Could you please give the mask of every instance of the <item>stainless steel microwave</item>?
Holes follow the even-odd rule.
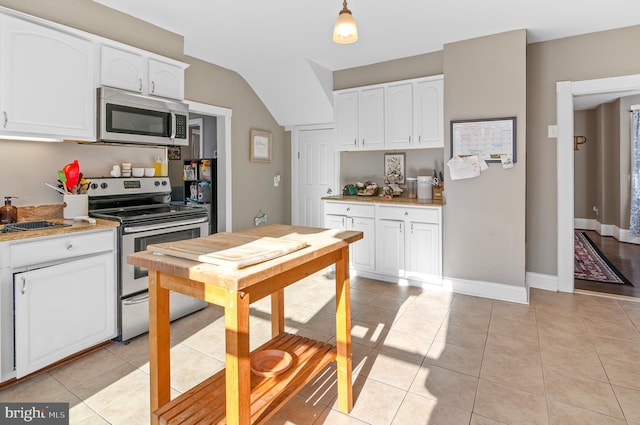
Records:
[[[99,87],[97,96],[98,102],[97,137],[99,141],[141,144],[162,145],[188,145],[188,105],[179,101],[142,95],[108,87]]]

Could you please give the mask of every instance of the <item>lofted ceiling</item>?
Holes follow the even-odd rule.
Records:
[[[422,0],[348,0],[348,6],[357,22],[360,39],[352,45],[336,45],[331,39],[333,27],[343,0],[170,0],[93,0],[99,3],[184,36],[186,54],[237,72],[249,83],[279,124],[285,126],[326,122],[332,121],[332,71],[442,50],[444,44],[517,29],[526,29],[529,43],[622,27],[637,25],[640,14],[640,2],[636,0],[538,0],[534,1],[502,0],[486,0],[482,2],[467,0],[430,2]]]

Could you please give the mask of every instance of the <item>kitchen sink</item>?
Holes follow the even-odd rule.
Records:
[[[6,224],[1,232],[4,233],[26,231],[31,230],[54,229],[54,228],[67,227],[71,226],[71,224],[59,223],[48,221],[43,220],[39,221],[34,221]]]

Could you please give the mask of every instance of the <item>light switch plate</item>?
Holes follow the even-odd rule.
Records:
[[[558,130],[557,125],[549,125],[548,128],[548,138],[557,138],[558,136]]]

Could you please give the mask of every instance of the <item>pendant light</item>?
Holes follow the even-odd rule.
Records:
[[[356,24],[351,12],[347,7],[347,1],[343,0],[343,8],[339,13],[333,32],[333,41],[339,44],[349,44],[358,40],[358,34]]]

